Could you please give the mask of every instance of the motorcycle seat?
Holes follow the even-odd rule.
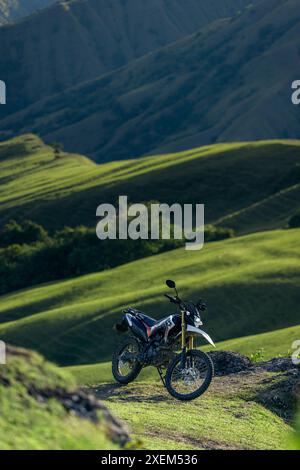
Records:
[[[140,317],[145,324],[150,327],[152,327],[161,320],[156,320],[149,316],[142,313],[140,313]]]
[[[129,313],[141,319],[147,326],[152,327],[157,323],[161,321],[162,320],[156,320],[142,312],[141,311],[130,307],[125,311],[123,312],[128,313]]]

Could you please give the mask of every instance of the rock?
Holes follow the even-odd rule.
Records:
[[[95,423],[99,423],[99,416],[98,412],[100,412],[100,420],[102,418],[105,422],[105,426],[107,435],[114,443],[124,447],[131,439],[126,425],[110,413],[106,406],[101,403],[96,397],[81,390],[69,392],[69,391],[61,388],[51,389],[44,389],[42,390],[32,387],[28,390],[30,395],[35,397],[40,402],[45,402],[50,399],[55,399],[61,403],[68,412],[83,419],[87,419]]]
[[[295,369],[284,372],[280,371],[278,378],[270,387],[267,387],[259,391],[258,396],[259,401],[283,418],[290,422],[292,421],[299,400],[300,392],[300,370],[293,370]],[[260,369],[256,368],[257,372]]]
[[[278,358],[274,358],[270,360],[265,362],[261,362],[253,365],[253,367],[265,370],[269,372],[285,372],[290,370],[294,370],[297,374],[297,370],[298,371],[300,375],[300,367],[295,365],[292,361],[291,357],[282,357]]]
[[[215,372],[215,376],[224,376],[241,372],[246,371],[250,368],[252,364],[249,358],[238,353],[229,351],[211,351],[209,354],[214,364]]]

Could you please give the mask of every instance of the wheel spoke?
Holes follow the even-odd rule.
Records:
[[[200,357],[188,355],[186,359],[186,363],[184,367],[182,367],[182,361],[180,357],[172,370],[171,379],[171,383],[172,387],[176,393],[183,395],[188,395],[192,394],[201,388],[206,379],[207,375],[209,371],[206,361]]]
[[[136,359],[138,353],[138,349],[135,344],[131,343],[128,343],[121,352],[119,356],[118,365],[118,371],[121,376],[125,378],[126,377],[130,374],[136,365],[137,361]]]

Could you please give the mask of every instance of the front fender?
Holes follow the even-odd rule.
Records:
[[[187,325],[187,327],[186,331],[197,335],[203,336],[212,346],[216,348],[216,347],[212,339],[211,338],[207,333],[200,329],[192,326],[191,325]]]

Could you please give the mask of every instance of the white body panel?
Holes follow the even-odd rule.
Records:
[[[188,325],[186,331],[189,332],[199,335],[203,336],[212,346],[216,348],[216,347],[213,341],[209,335],[205,332],[202,330],[192,326]]]

